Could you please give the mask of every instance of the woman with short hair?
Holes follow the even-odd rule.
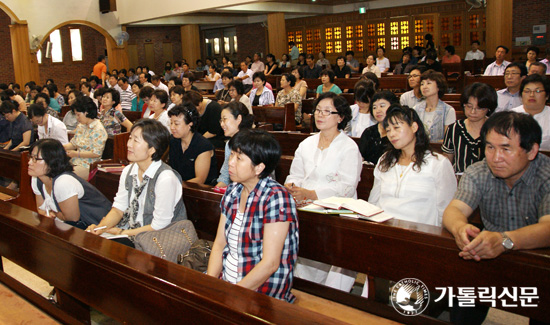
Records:
[[[62,144],[57,139],[41,139],[33,144],[29,158],[28,174],[32,177],[31,185],[36,198],[36,205],[39,213],[48,217],[56,218],[81,229],[86,229],[90,224],[98,223],[110,210],[111,204],[107,198],[91,184],[74,174],[73,168]]]
[[[198,127],[199,117],[197,110],[191,103],[179,104],[167,112],[171,122],[170,127],[171,137],[169,151],[169,164],[174,170],[178,172],[184,181],[192,182],[200,184],[211,184],[217,175],[216,168],[217,168],[213,145],[199,133],[196,132]]]
[[[231,153],[229,168],[233,182],[227,189],[221,203],[221,214],[218,229],[208,264],[207,274],[287,302],[292,302],[296,299],[291,292],[294,268],[297,257],[299,240],[297,215],[295,203],[286,189],[269,177],[280,159],[281,151],[278,142],[264,130],[251,130],[238,132],[230,141]]]
[[[166,130],[170,130],[170,119],[168,115],[166,110],[166,106],[168,102],[168,94],[163,90],[155,90],[150,98],[148,106],[151,111],[151,115],[149,115],[149,119],[154,119],[158,121],[168,129]]]
[[[101,98],[101,102],[100,111],[98,117],[103,124],[108,135],[113,135],[121,133],[121,126],[124,126],[128,130],[132,127],[132,122],[120,111],[115,108],[120,104],[120,93],[116,89],[112,88],[107,88],[104,92]]]
[[[281,90],[277,94],[277,98],[275,102],[275,106],[280,107],[284,107],[288,103],[293,103],[295,110],[295,116],[296,124],[300,124],[302,119],[301,106],[302,108],[302,99],[298,91],[294,88],[296,81],[296,79],[294,75],[286,73],[281,76],[280,82]]]
[[[162,229],[176,221],[187,219],[185,207],[182,198],[182,188],[181,177],[169,166],[160,160],[168,147],[170,139],[170,133],[161,123],[153,119],[140,119],[132,127],[127,145],[128,153],[127,159],[132,163],[122,170],[117,193],[111,209],[105,217],[97,224],[90,225],[87,230],[94,234],[99,235],[105,232],[115,235],[128,235],[129,237],[118,241],[129,246],[134,247],[133,239],[136,235],[143,232]]]
[[[273,105],[274,99],[273,92],[265,86],[266,84],[266,78],[263,72],[255,72],[253,76],[253,82],[254,88],[251,90],[249,98],[252,106],[268,106]]]
[[[281,73],[281,71],[274,55],[270,53],[266,56],[266,64],[264,72],[265,76],[272,75],[277,75]]]
[[[537,62],[537,58],[540,52],[540,50],[538,47],[534,46],[531,46],[526,49],[526,55],[527,59],[525,63],[527,70],[529,70],[531,64],[535,62]]]
[[[252,113],[253,115],[252,105],[250,99],[244,92],[245,89],[243,83],[239,80],[234,80],[228,84],[229,94],[231,98],[231,101],[238,101],[244,104],[248,109],[251,115]]]
[[[362,72],[362,74],[364,74],[368,72],[370,72],[375,74],[377,78],[381,78],[381,71],[379,67],[375,64],[375,60],[374,55],[370,54],[371,55],[367,55],[366,62],[367,65],[365,67]]]
[[[68,144],[64,145],[74,167],[74,172],[80,177],[86,180],[88,179],[90,165],[101,158],[108,136],[107,132],[101,122],[97,118],[97,107],[91,98],[82,96],[78,98],[72,106],[75,110],[76,119],[79,123],[75,131],[75,134]]]
[[[388,72],[390,68],[390,64],[389,59],[384,56],[385,54],[385,48],[381,46],[377,49],[376,67],[377,66],[378,67],[380,72],[382,73],[386,73]]]
[[[198,92],[192,91],[186,91],[183,97],[183,101],[184,103],[188,102],[195,106],[199,114],[200,119],[199,122],[197,132],[201,134],[210,141],[215,148],[223,148],[225,144],[223,132],[219,123],[222,109],[220,105],[215,101],[203,97]]]
[[[304,69],[298,66],[297,66],[292,69],[291,74],[295,76],[296,80],[295,84],[294,89],[298,91],[302,99],[306,99],[307,92],[308,88],[307,82],[304,80],[303,70]]]
[[[317,87],[316,94],[316,98],[319,98],[320,94],[322,94],[328,92],[332,92],[336,94],[340,94],[343,92],[342,91],[338,86],[334,84],[335,75],[333,71],[329,69],[323,69],[320,74],[321,82],[322,84]]]

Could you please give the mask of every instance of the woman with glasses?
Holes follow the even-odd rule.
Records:
[[[86,229],[89,225],[98,223],[109,211],[111,207],[111,203],[102,193],[89,183],[76,175],[64,148],[60,141],[53,139],[42,139],[33,144],[29,158],[28,174],[32,177],[31,185],[36,198],[37,209],[39,213],[48,217],[56,218],[81,229]]]
[[[550,83],[548,79],[537,74],[533,74],[526,77],[521,83],[520,90],[523,105],[517,107],[511,110],[522,113],[527,113],[535,118],[536,121],[538,122],[542,129],[542,141],[539,150],[546,151],[550,151],[550,106],[545,105],[550,95]]]
[[[460,98],[467,118],[463,120],[459,120],[449,126],[445,134],[443,144],[441,148],[445,155],[453,164],[454,169],[456,173],[463,173],[467,167],[474,163],[483,159],[484,155],[484,150],[480,134],[481,128],[487,119],[497,107],[498,103],[497,94],[494,88],[484,83],[474,83],[467,87]]]

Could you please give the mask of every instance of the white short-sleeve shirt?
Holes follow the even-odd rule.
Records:
[[[79,200],[84,196],[84,189],[81,183],[71,175],[61,175],[56,179],[53,190],[53,193],[51,196],[46,190],[45,184],[43,187],[44,197],[43,195],[44,202],[39,208],[45,211],[49,210],[50,211],[59,212],[52,197],[54,195],[58,203],[63,202],[68,199],[76,195]],[[35,195],[41,195],[36,177],[32,177],[31,185]]]
[[[58,119],[48,114],[48,118],[47,129],[43,126],[38,126],[38,135],[39,139],[43,139],[48,138],[59,140],[63,144],[69,143],[68,142],[67,129],[64,123]]]

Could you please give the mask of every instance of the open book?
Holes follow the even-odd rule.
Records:
[[[298,210],[303,211],[326,214],[354,214],[354,212],[350,210],[340,209],[333,209],[325,208],[319,205],[313,204],[309,204],[302,207],[298,208]]]
[[[382,209],[361,199],[358,200],[351,198],[331,197],[326,199],[321,200],[317,200],[312,203],[321,206],[325,208],[337,210],[345,209],[350,210],[365,217],[369,217],[378,214],[384,211]]]

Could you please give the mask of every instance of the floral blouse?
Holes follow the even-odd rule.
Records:
[[[79,151],[93,152],[101,157],[95,158],[78,158],[76,157],[71,159],[71,163],[76,166],[81,166],[87,168],[89,168],[91,164],[97,160],[101,159],[108,135],[103,125],[99,120],[96,119],[88,125],[80,124],[76,127],[75,135],[70,142]]]
[[[284,90],[282,90],[277,93],[277,97],[275,102],[275,106],[279,106],[277,107],[283,106],[288,103],[298,103],[298,108],[295,112],[295,119],[298,124],[300,123],[302,116],[301,110],[302,104],[302,99],[300,95],[299,91],[293,88],[287,95]]]
[[[127,120],[123,113],[119,111],[113,107],[109,109],[110,110],[99,112],[98,117],[103,124],[108,135],[112,135],[121,133],[121,123]]]

